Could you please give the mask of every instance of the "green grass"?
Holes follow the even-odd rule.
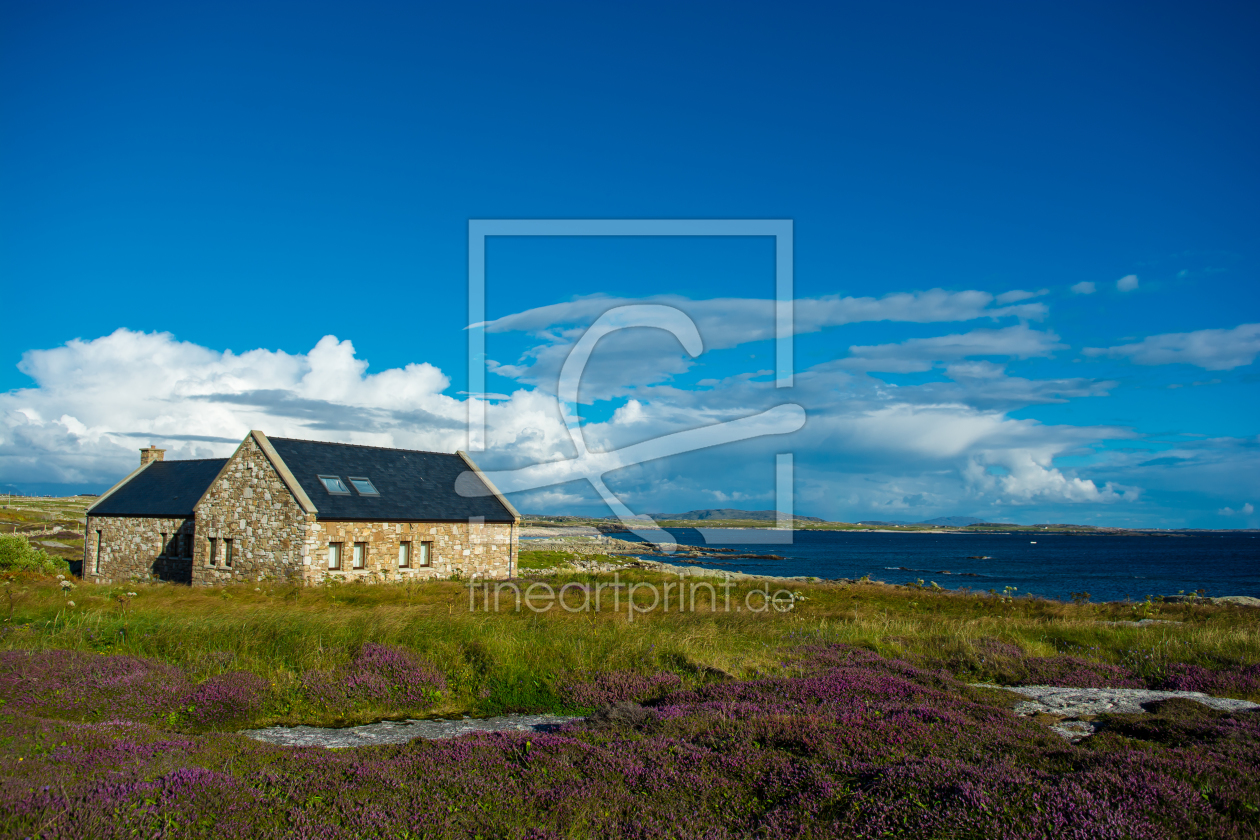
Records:
[[[624,565],[635,561],[621,557],[598,554],[584,554],[576,552],[550,551],[533,551],[521,550],[518,556],[518,568],[523,571],[534,571],[568,569],[577,561],[596,562],[607,564]]]
[[[698,612],[654,612],[628,621],[625,612],[582,613],[513,611],[507,596],[500,612],[470,611],[467,585],[448,581],[401,585],[342,585],[314,588],[275,586],[199,589],[165,584],[114,586],[83,584],[63,595],[55,580],[13,575],[0,598],[0,650],[61,648],[152,657],[183,667],[199,680],[227,670],[249,670],[276,686],[261,722],[346,722],[379,718],[378,710],[363,708],[346,720],[309,705],[299,687],[303,671],[345,664],[364,641],[401,645],[432,661],[447,674],[451,689],[436,712],[487,714],[506,711],[560,709],[555,683],[567,673],[594,671],[673,672],[692,682],[717,669],[741,678],[779,672],[785,650],[803,642],[845,642],[947,670],[972,682],[1001,677],[1002,662],[975,645],[982,638],[1014,644],[1029,655],[1071,654],[1152,674],[1173,661],[1218,668],[1260,663],[1260,611],[1235,606],[1163,605],[1080,605],[872,585],[800,585],[804,600],[786,613],[708,612],[703,600]],[[1100,621],[1153,617],[1185,622],[1136,628],[1108,626]],[[552,583],[609,581],[613,576],[560,573],[546,577]],[[618,573],[622,582],[676,580],[638,569]],[[743,603],[750,583],[732,590],[732,605]]]
[[[96,501],[96,497],[75,497],[53,498],[11,496],[0,496],[0,533],[12,533],[23,534],[33,540],[50,540],[65,544],[56,546],[40,546],[47,553],[62,560],[73,561],[82,559],[83,553],[82,519],[88,506]],[[61,525],[62,532],[51,533],[51,527]]]

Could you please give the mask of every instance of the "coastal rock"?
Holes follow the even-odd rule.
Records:
[[[513,714],[481,719],[465,717],[458,720],[427,720],[387,721],[366,725],[342,728],[326,728],[307,726],[284,727],[278,726],[249,730],[241,730],[241,734],[256,740],[288,747],[311,747],[342,748],[405,743],[417,738],[436,739],[452,738],[473,732],[524,731],[544,732],[549,731],[578,718],[565,716]]]
[[[1135,621],[1130,620],[1108,621],[1097,622],[1105,625],[1120,626],[1143,627],[1158,624],[1181,624],[1184,622],[1170,620],[1148,619],[1143,619]]]
[[[1220,596],[1211,599],[1213,603],[1222,604],[1229,604],[1252,607],[1260,607],[1260,598],[1249,596]]]
[[[1227,604],[1241,606],[1260,607],[1260,598],[1240,595],[1210,597],[1193,595],[1186,595],[1164,596],[1162,601],[1169,603]]]
[[[1028,717],[1046,716],[1051,730],[1074,742],[1095,733],[1096,726],[1091,719],[1099,714],[1138,714],[1147,712],[1152,704],[1171,699],[1190,700],[1210,708],[1230,712],[1258,710],[1260,705],[1249,701],[1216,697],[1194,691],[1169,691],[1122,688],[1071,688],[1039,685],[1025,686],[997,686],[977,683],[977,687],[998,688],[1020,694],[1031,699],[1016,703],[1013,710],[1016,715]]]
[[[1004,687],[1008,691],[1018,693],[1032,699],[1017,704],[1014,710],[1017,715],[1031,715],[1039,713],[1059,715],[1068,718],[1109,713],[1142,713],[1144,704],[1172,698],[1189,699],[1215,709],[1226,711],[1239,711],[1260,709],[1260,705],[1249,701],[1209,696],[1201,692],[1183,691],[1170,691],[1124,688],[1071,688],[1034,685],[1030,686]]]

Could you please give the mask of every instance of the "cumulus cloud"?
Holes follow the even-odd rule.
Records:
[[[1239,510],[1235,511],[1229,507],[1225,507],[1218,510],[1218,514],[1228,516],[1238,515],[1247,516],[1251,516],[1255,511],[1254,506],[1249,502],[1243,505]]]
[[[1136,290],[1139,284],[1138,276],[1130,274],[1119,279],[1116,283],[1116,287],[1118,291],[1125,292]]]
[[[755,439],[619,468],[608,482],[637,511],[734,498],[760,504],[773,501],[773,454],[787,450],[797,453],[800,503],[825,516],[916,500],[921,509],[964,496],[985,503],[1108,502],[1131,500],[1137,491],[1094,481],[1054,465],[1055,457],[1103,438],[1128,436],[1124,429],[1044,425],[1005,416],[1011,408],[1052,398],[1049,394],[1098,392],[1087,379],[1044,383],[1007,376],[999,364],[962,359],[968,354],[1038,355],[1052,350],[1057,336],[1020,327],[943,337],[914,351],[949,359],[951,382],[899,389],[829,361],[799,372],[790,396],[754,373],[713,380],[694,390],[660,384],[644,388],[606,419],[581,426],[588,448],[608,453],[664,435],[758,414],[790,400],[806,408],[807,422],[797,433]],[[0,468],[8,481],[108,485],[135,467],[138,447],[152,442],[167,448],[169,458],[223,457],[254,427],[273,435],[445,451],[466,447],[464,425],[469,399],[446,394],[450,382],[439,369],[421,362],[372,374],[349,341],[326,335],[305,355],[258,349],[236,355],[179,341],[169,334],[119,330],[109,336],[26,353],[21,366],[36,385],[0,395]],[[573,482],[564,461],[577,455],[565,423],[567,409],[541,389],[522,388],[486,405],[488,451],[478,458],[487,469],[510,469],[542,464],[556,484],[517,497],[525,510],[560,510],[592,505],[590,488]],[[888,358],[910,352],[889,344]]]
[[[74,340],[59,348],[26,352],[19,366],[37,385],[0,395],[0,460],[6,476],[25,481],[68,482],[106,482],[131,469],[138,444],[152,442],[169,447],[171,458],[212,457],[227,455],[252,427],[274,434],[388,445],[409,441],[418,448],[449,448],[462,439],[464,408],[458,401],[441,393],[450,383],[438,368],[422,363],[369,375],[366,362],[356,358],[352,343],[327,335],[305,356],[260,349],[238,355],[175,340],[169,333],[142,333],[123,329],[91,341]]]
[[[1084,348],[1084,354],[1093,357],[1127,358],[1137,364],[1156,365],[1180,363],[1193,365],[1209,370],[1226,370],[1250,364],[1260,352],[1260,323],[1240,325],[1232,330],[1220,329],[1208,329],[1184,333],[1173,333],[1150,336],[1139,342],[1107,348]]]
[[[1076,294],[1086,295],[1095,293],[1096,289],[1096,283],[1089,281],[1082,281],[1070,287],[1070,291]]]

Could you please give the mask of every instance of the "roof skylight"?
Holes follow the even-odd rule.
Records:
[[[379,493],[370,480],[365,477],[356,477],[350,476],[349,480],[359,494],[364,495],[379,495]]]
[[[350,490],[339,476],[319,475],[318,477],[330,494],[345,495],[350,495]]]

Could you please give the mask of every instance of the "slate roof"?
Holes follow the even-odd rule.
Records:
[[[318,518],[326,520],[407,521],[465,521],[471,517],[484,517],[485,522],[515,522],[513,514],[493,495],[465,497],[455,491],[455,480],[469,469],[460,455],[324,442],[268,437],[269,441],[318,510]],[[319,479],[319,475],[337,475],[350,489],[350,495],[331,494]],[[349,483],[351,477],[367,477],[379,492],[377,496],[360,495]]]
[[[124,485],[88,510],[91,515],[104,515],[158,517],[188,517],[193,515],[193,508],[229,459],[205,459],[200,460],[155,461]]]

